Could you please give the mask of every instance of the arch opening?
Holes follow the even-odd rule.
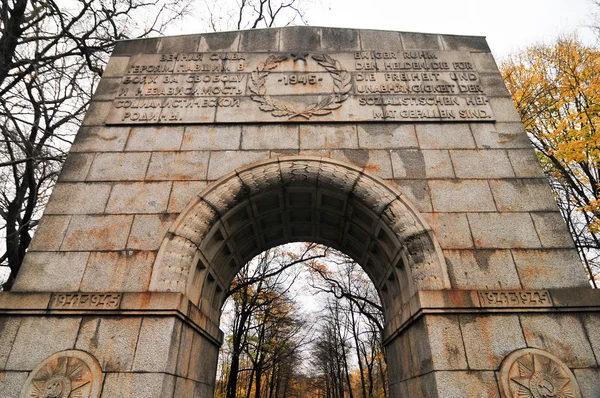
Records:
[[[162,244],[154,266],[150,291],[177,291],[185,294],[217,328],[224,292],[242,266],[259,253],[285,243],[310,241],[328,246],[347,254],[360,264],[373,282],[382,299],[386,324],[399,314],[403,305],[419,290],[434,290],[451,288],[440,247],[427,224],[394,186],[355,166],[327,158],[290,156],[267,160],[236,170],[211,185],[191,201],[172,226]]]

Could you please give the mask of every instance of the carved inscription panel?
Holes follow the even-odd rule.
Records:
[[[116,90],[107,124],[145,124],[243,122],[379,121],[444,121],[453,122],[494,121],[494,115],[469,52],[447,51],[395,51],[391,50],[331,53],[206,53],[144,54],[133,56]]]
[[[547,290],[529,290],[507,291],[480,291],[479,293],[480,303],[482,307],[552,307],[553,303],[550,294]]]

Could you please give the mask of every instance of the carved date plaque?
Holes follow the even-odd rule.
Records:
[[[108,309],[106,310],[118,309],[121,301],[121,293],[54,293],[50,302],[50,308],[53,309]]]
[[[478,292],[480,302],[482,307],[552,307],[553,303],[549,292],[545,290],[526,290],[504,291],[482,291]]]

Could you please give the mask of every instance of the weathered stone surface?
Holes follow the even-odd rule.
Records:
[[[25,382],[28,377],[28,372],[13,372],[9,371],[5,372],[0,372],[0,396],[7,398],[16,398],[20,397],[20,392]]]
[[[152,252],[121,251],[119,252],[95,252],[90,255],[81,284],[81,291],[104,291],[125,292],[129,291],[140,292],[147,290],[149,285],[152,266],[156,255]]]
[[[171,195],[169,199],[168,212],[171,213],[178,213],[182,211],[194,197],[206,188],[208,182],[200,181],[175,181],[172,188]]]
[[[85,252],[32,252],[26,256],[19,272],[19,278],[14,284],[13,291],[74,291],[78,290],[89,254]],[[64,271],[68,268],[68,272]]]
[[[520,315],[521,323],[526,341],[528,346],[542,349],[552,353],[563,360],[569,367],[574,368],[596,367],[597,363],[583,327],[580,317],[576,315],[566,314],[554,314],[550,315],[542,314],[531,314],[529,315]]]
[[[157,52],[160,53],[181,53],[197,51],[195,50],[199,47],[200,37],[196,35],[181,35],[183,36],[165,37],[161,37],[158,45]]]
[[[94,158],[94,154],[72,153],[67,158],[59,176],[59,181],[84,181],[91,166],[91,164]]]
[[[257,126],[252,125],[242,127],[242,133],[241,148],[244,150],[258,150],[267,148],[272,149],[299,149],[298,126],[280,126],[275,128],[271,126]]]
[[[579,287],[583,288],[589,286],[581,263],[576,251],[572,250],[544,249],[546,250],[513,250],[513,256],[521,282],[524,288],[542,288]]]
[[[405,50],[442,50],[442,44],[439,35],[431,34],[426,34],[405,32],[401,32],[400,36]]]
[[[479,248],[540,248],[541,244],[534,228],[531,218],[528,213],[469,213],[468,218],[475,246]]]
[[[280,49],[283,51],[297,51],[301,50],[316,51],[320,50],[321,35],[320,28],[306,27],[307,28],[299,27],[288,27],[281,30],[281,34]]]
[[[352,163],[357,166],[363,168],[366,172],[371,173],[381,178],[388,179],[393,178],[393,176],[389,151],[379,150],[335,150],[330,152],[332,158]]]
[[[473,246],[470,230],[466,214],[462,213],[433,213],[429,214],[422,214],[432,228],[436,237],[437,237],[442,248],[447,249],[461,249],[472,248]]]
[[[61,350],[72,349],[75,343],[81,319],[74,317],[25,317],[22,321],[12,347],[6,366],[6,370],[23,370],[28,371],[32,369],[45,358],[54,353]]]
[[[499,368],[503,359],[514,350],[526,347],[525,341],[518,316],[514,315],[475,316],[469,315],[461,315],[459,318],[463,337],[465,341],[465,346],[469,368],[473,370],[495,370]]]
[[[125,149],[127,151],[176,151],[180,149],[182,142],[184,127],[165,126],[145,127],[137,126],[132,128]]]
[[[103,76],[110,77],[119,77],[124,75],[126,71],[128,63],[130,58],[126,56],[111,56],[107,65],[103,73]]]
[[[29,246],[29,251],[49,251],[53,250],[55,251],[59,250],[61,244],[67,230],[71,217],[69,216],[54,216],[47,213],[40,221],[37,227],[36,232]]]
[[[321,49],[324,51],[345,51],[360,50],[361,46],[359,34],[356,30],[352,29],[328,28],[324,27],[320,29],[321,31]]]
[[[434,372],[437,388],[437,396],[447,398],[477,397],[486,398],[500,398],[500,394],[496,382],[494,372],[490,371],[466,371],[452,372],[447,371],[443,372]]]
[[[434,211],[439,212],[460,212],[495,211],[496,207],[487,181],[481,180],[434,180],[428,182],[430,189]]]
[[[269,157],[269,153],[264,151],[243,152],[229,151],[220,151],[218,152],[212,152],[207,178],[209,180],[215,180],[236,169],[244,165],[250,164]]]
[[[125,249],[127,237],[133,220],[133,216],[119,215],[95,216],[81,215],[73,216],[60,250],[121,250]]]
[[[453,288],[462,289],[518,289],[522,286],[509,250],[444,250],[448,271]]]
[[[157,152],[153,153],[150,162],[146,176],[146,180],[202,180],[206,179],[207,168],[210,153],[205,151],[184,151],[182,152]]]
[[[133,371],[174,373],[176,369],[178,350],[181,334],[181,322],[173,318],[144,318],[141,327],[135,356],[132,367]]]
[[[280,31],[275,29],[251,29],[253,30],[248,30],[241,33],[240,51],[265,51],[265,52],[277,50],[279,49],[279,45]]]
[[[361,30],[360,33],[361,46],[364,51],[374,50],[390,50],[388,49],[397,50],[402,50],[402,43],[400,39],[400,35],[398,32],[369,30]]]
[[[139,397],[152,398],[172,398],[175,385],[175,377],[171,375],[163,373],[108,373],[105,378],[103,393],[102,397],[118,398],[135,398]]]
[[[582,315],[582,320],[589,340],[595,354],[596,358],[598,358],[600,353],[600,318],[591,313],[587,315]]]
[[[81,183],[63,183],[58,185],[54,188],[52,197],[46,208],[46,214],[99,214],[103,213],[111,190],[111,184]]]
[[[490,98],[489,102],[493,110],[496,117],[496,122],[520,122],[521,119],[513,104],[512,99],[508,98]]]
[[[355,125],[351,125],[331,126],[317,125],[300,125],[300,149],[353,149],[358,148],[358,137]]]
[[[132,250],[158,250],[163,239],[169,227],[171,226],[175,219],[175,215],[171,214],[161,214],[157,215],[135,215],[127,244],[127,249]]]
[[[77,349],[86,351],[94,355],[99,362],[104,372],[125,372],[130,371],[136,347],[141,322],[141,318],[91,318],[87,319],[83,318],[75,347]]]
[[[484,36],[471,36],[449,35],[441,35],[440,37],[446,50],[467,50],[473,52],[478,51],[485,52],[489,53],[490,51]]]
[[[241,141],[241,126],[186,126],[181,147],[182,150],[233,150],[240,149]]]
[[[4,370],[10,352],[18,330],[21,323],[21,318],[6,318],[4,319],[0,319],[0,329],[2,332],[0,335],[0,365]],[[1,386],[4,383],[0,383]]]
[[[475,148],[476,146],[470,129],[468,124],[451,125],[437,124],[416,124],[416,130],[420,149],[430,149]]]
[[[217,34],[215,33],[205,34],[201,36],[199,51],[238,51],[240,40],[240,34],[237,32],[223,32]]]
[[[101,153],[96,155],[87,178],[88,181],[124,181],[143,180],[150,160],[151,153],[147,152],[142,152],[138,153]]]
[[[430,191],[426,180],[396,180],[395,181],[403,195],[421,212],[433,212],[430,195]]]
[[[366,149],[381,149],[404,148],[415,148],[419,146],[416,137],[415,125],[405,125],[407,124],[397,125],[373,123],[369,124],[357,125],[359,147]]]
[[[572,369],[575,375],[583,396],[584,397],[593,397],[600,396],[600,383],[597,382],[600,380],[600,368],[593,368],[591,369]]]
[[[467,364],[463,340],[457,316],[427,316],[426,319],[427,330],[434,370],[454,370],[467,369]]]
[[[505,179],[503,180],[491,180],[489,182],[496,205],[499,211],[507,212],[518,211],[554,211],[558,209],[546,179]]]
[[[531,213],[532,218],[543,248],[571,248],[574,246],[573,239],[568,230],[566,223],[561,214],[557,211],[553,212],[541,212]]]
[[[70,149],[70,153],[81,152],[101,152],[122,151],[124,148],[129,135],[130,127],[103,127],[97,126],[95,127],[81,127]]]
[[[108,115],[112,105],[112,101],[92,101],[90,104],[83,121],[81,126],[98,126],[103,125],[104,121]]]
[[[171,190],[172,183],[170,182],[144,182],[118,183],[113,186],[106,208],[106,212],[114,214],[118,213],[127,214],[161,213],[166,211]]]
[[[507,151],[511,163],[516,177],[525,178],[541,178],[545,177],[535,153],[535,152],[530,149],[513,149]]]
[[[506,152],[502,150],[475,150],[471,151],[451,150],[450,155],[455,169],[456,177],[461,178],[510,178],[515,176]]]
[[[489,124],[485,123],[471,124],[470,126],[478,148],[484,149],[505,148],[527,148],[527,153],[531,153],[531,144],[524,130],[522,123],[501,123]]]

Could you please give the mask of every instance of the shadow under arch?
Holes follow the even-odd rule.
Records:
[[[443,255],[432,231],[414,208],[393,185],[353,165],[328,158],[305,156],[288,156],[266,160],[237,169],[210,185],[191,201],[174,222],[163,241],[153,268],[150,291],[183,292],[212,324],[213,337],[217,331],[224,293],[241,267],[256,255],[267,249],[290,242],[311,241],[332,247],[353,257],[371,278],[382,300],[386,325],[398,316],[404,304],[419,290],[450,289],[450,284]]]

